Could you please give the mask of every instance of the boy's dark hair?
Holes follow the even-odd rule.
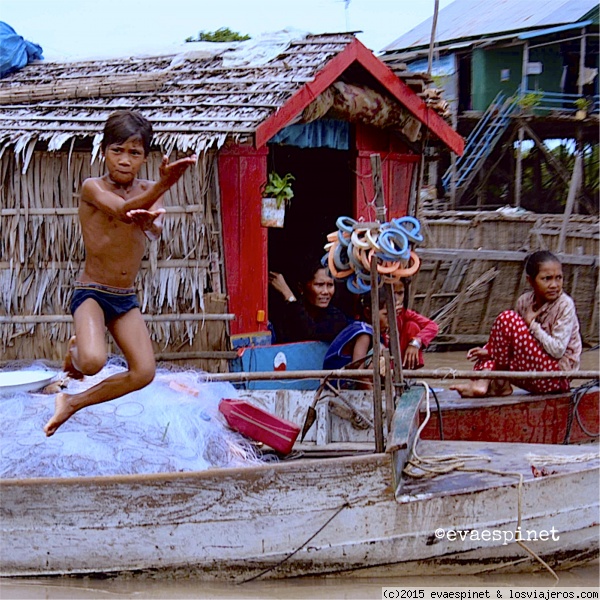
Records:
[[[524,263],[525,272],[531,279],[535,279],[539,272],[542,264],[550,262],[561,264],[557,256],[551,252],[546,250],[534,252],[526,257]]]
[[[403,307],[403,308],[408,310],[411,279],[409,278],[401,278],[401,282],[402,282],[404,286]]]
[[[360,295],[360,303],[361,311],[364,316],[367,311],[369,312],[369,319],[372,306],[371,300],[371,296],[370,292]],[[386,307],[386,296],[383,290],[380,290],[379,297],[379,308],[380,310]]]
[[[108,118],[104,126],[103,137],[101,145],[102,152],[104,152],[109,145],[116,144],[121,144],[131,138],[139,138],[142,143],[145,155],[149,155],[153,131],[151,123],[138,112],[129,110],[123,110],[112,113]]]

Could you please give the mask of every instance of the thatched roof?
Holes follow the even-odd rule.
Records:
[[[212,146],[221,147],[227,140],[252,143],[259,125],[278,112],[295,93],[314,80],[330,61],[356,40],[351,33],[337,34],[305,35],[299,39],[286,40],[280,46],[264,44],[272,54],[256,53],[249,42],[226,46],[216,44],[211,52],[194,49],[186,53],[152,57],[71,62],[44,62],[34,63],[0,81],[0,156],[9,146],[24,157],[25,169],[36,142],[45,141],[51,151],[79,138],[94,138],[94,156],[99,148],[102,126],[113,110],[133,108],[141,111],[152,122],[155,133],[154,142],[168,152],[175,148],[200,152]]]
[[[153,123],[155,134],[154,142],[163,146],[200,151],[214,144],[221,145],[228,135],[239,141],[251,136],[259,124],[284,104],[294,91],[313,78],[324,65],[355,38],[349,34],[308,36],[290,43],[275,57],[264,64],[243,64],[230,49],[211,55],[206,52],[190,52],[180,55],[63,63],[36,63],[0,81],[0,103],[2,107],[0,126],[0,148],[13,143],[19,150],[34,140],[46,140],[51,148],[57,148],[73,137],[98,137],[108,115],[116,109],[137,108]]]

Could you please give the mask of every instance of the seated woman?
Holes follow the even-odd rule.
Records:
[[[405,279],[394,285],[394,290],[397,324],[403,367],[410,369],[417,369],[424,366],[423,349],[428,347],[439,331],[438,325],[432,320],[408,308],[408,291],[409,281]]]
[[[276,343],[286,343],[304,341],[321,341],[329,343],[352,321],[344,312],[331,304],[335,289],[335,284],[327,269],[319,262],[315,261],[307,263],[304,273],[299,276],[299,300],[294,294],[281,273],[269,272],[269,284],[281,295],[283,302],[279,311],[275,311],[272,317]]]
[[[563,279],[562,266],[558,258],[549,251],[537,251],[525,259],[526,278],[532,290],[524,294],[517,300],[516,311],[505,311],[497,317],[492,327],[488,343],[484,347],[471,349],[466,356],[476,362],[473,369],[489,371],[573,371],[579,369],[582,346],[579,330],[579,324],[573,300],[563,290]],[[508,395],[512,393],[511,383],[535,394],[568,391],[571,383],[565,378],[541,378],[525,380],[474,380],[466,384],[458,384],[450,388],[467,397],[480,397],[494,395]]]
[[[355,321],[342,330],[332,342],[324,358],[323,369],[341,369],[352,363],[353,368],[360,369],[366,365],[369,352],[372,348],[373,336],[373,328],[371,324],[372,315],[370,301],[370,296],[366,295],[361,298],[362,310],[364,320]],[[389,326],[387,309],[384,298],[380,296],[379,305],[379,324],[382,337],[386,334]]]

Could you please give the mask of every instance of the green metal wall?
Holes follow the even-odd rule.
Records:
[[[473,110],[484,111],[499,92],[503,91],[506,95],[511,95],[517,90],[521,80],[522,56],[522,47],[499,49],[489,51],[478,49],[474,49],[472,57],[472,104]],[[502,69],[509,69],[510,73],[507,81],[501,81]]]
[[[543,66],[543,71],[541,75],[528,75],[528,89],[539,90],[550,92],[556,92],[560,93],[562,91],[560,86],[563,67],[563,60],[558,45],[539,48],[534,48],[530,50],[529,57],[529,62],[541,62]]]
[[[522,46],[518,47],[488,50],[477,49],[473,51],[472,62],[472,92],[473,110],[484,111],[497,94],[501,91],[508,95],[514,94],[521,83],[522,59]],[[552,92],[560,92],[563,62],[557,45],[530,50],[529,62],[542,62],[542,74],[528,76],[528,89],[534,89]],[[509,69],[509,80],[501,81],[502,73],[505,69]]]

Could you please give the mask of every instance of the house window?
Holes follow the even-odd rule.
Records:
[[[501,82],[505,82],[510,80],[510,69],[501,69]]]

